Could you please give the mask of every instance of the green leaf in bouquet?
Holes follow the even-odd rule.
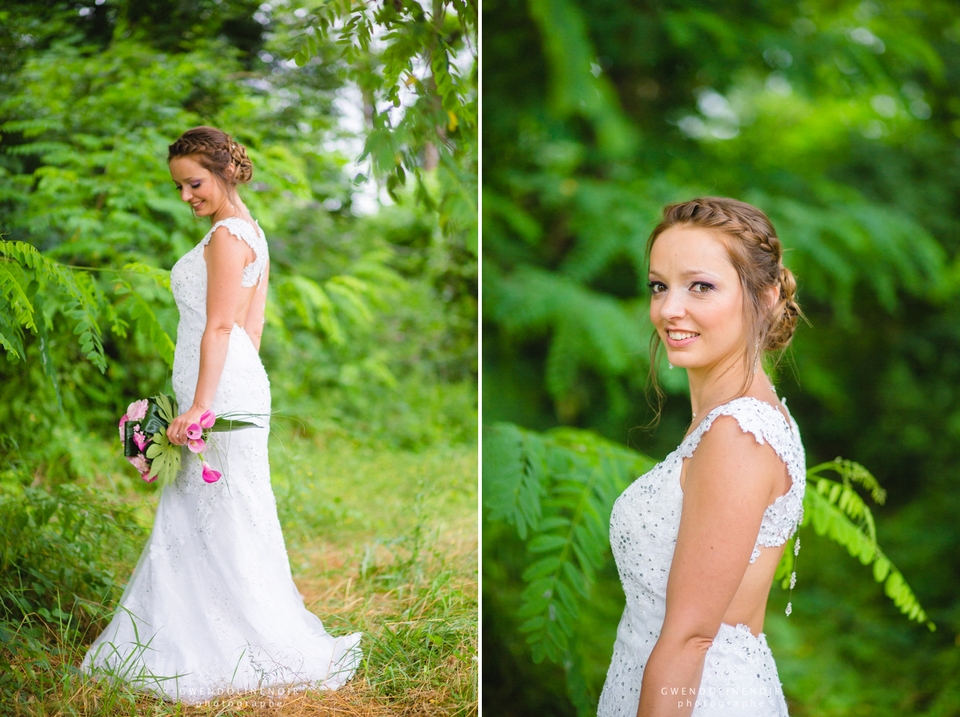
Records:
[[[147,477],[158,479],[158,485],[161,489],[175,480],[179,472],[181,465],[182,447],[171,444],[165,433],[160,432],[153,435],[153,443],[148,447],[146,452],[147,458],[152,460],[150,472]]]
[[[209,430],[212,432],[225,432],[249,428],[257,428],[264,427],[263,423],[249,419],[265,419],[268,425],[271,413],[230,412],[222,415],[217,416],[214,424]]]
[[[156,403],[162,418],[166,421],[167,425],[172,423],[177,414],[177,410],[176,401],[172,398],[164,394],[159,394],[156,396],[152,397],[152,401]]]

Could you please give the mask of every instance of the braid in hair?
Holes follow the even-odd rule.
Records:
[[[169,146],[168,161],[178,157],[193,157],[206,169],[211,172],[225,188],[231,189],[238,184],[249,182],[253,175],[253,166],[247,155],[246,149],[229,135],[218,129],[206,126],[201,126],[186,131],[174,143]],[[227,171],[231,166],[233,171]]]

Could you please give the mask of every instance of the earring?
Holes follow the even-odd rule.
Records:
[[[760,369],[761,355],[760,339],[757,338],[755,346],[755,360],[753,370],[754,375]]]
[[[672,370],[674,367],[674,365],[672,363],[668,362],[668,369]]]

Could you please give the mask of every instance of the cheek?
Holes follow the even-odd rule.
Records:
[[[705,327],[711,327],[717,329],[721,336],[728,342],[735,343],[743,340],[744,320],[741,303],[733,296],[732,298],[702,306],[699,316]]]

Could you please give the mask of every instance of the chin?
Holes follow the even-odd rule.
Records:
[[[694,358],[686,354],[682,354],[673,357],[667,356],[668,362],[678,369],[694,369],[699,367],[700,363]]]

